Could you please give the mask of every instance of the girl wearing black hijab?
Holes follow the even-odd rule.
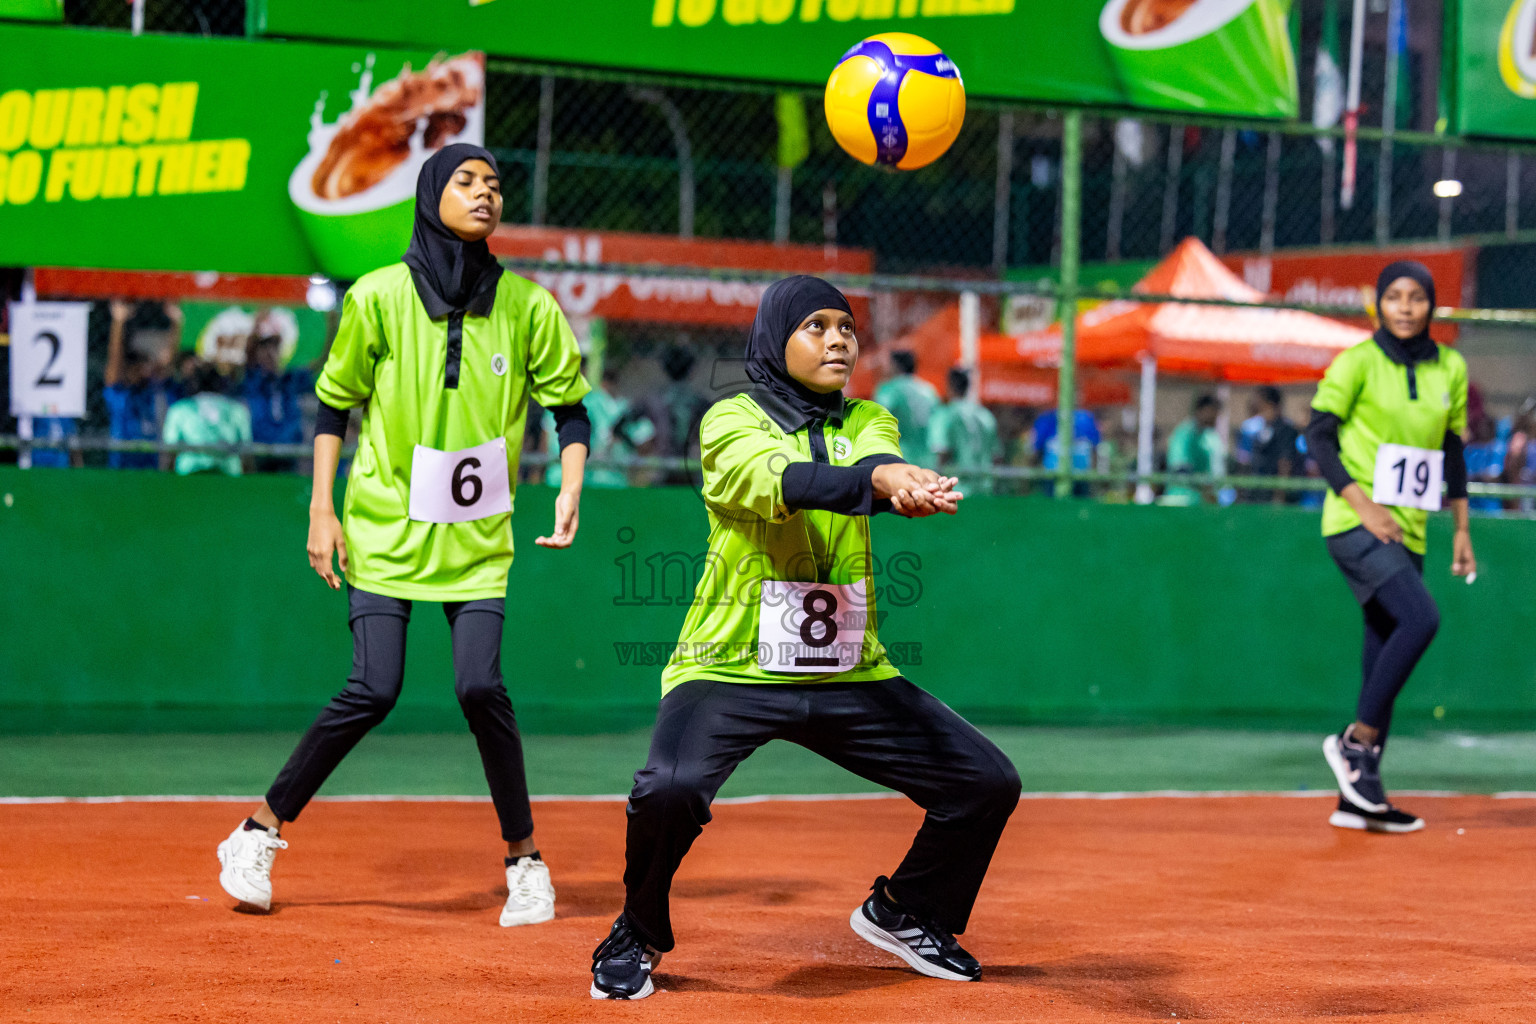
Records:
[[[990,859],[1020,791],[1019,776],[1001,751],[948,707],[901,676],[878,638],[868,517],[887,510],[912,517],[957,512],[955,481],[902,461],[895,419],[877,404],[842,395],[859,354],[849,302],[832,285],[812,277],[794,277],[771,284],[761,300],[746,351],[750,390],[714,404],[701,423],[702,492],[710,522],[709,552],[674,655],[662,674],[662,696],[647,764],[638,773],[629,799],[625,907],[593,955],[593,998],[640,999],[652,993],[651,969],[673,945],[668,899],[673,875],[706,822],[714,795],[741,761],[773,738],[795,742],[880,785],[901,791],[929,812],[910,851],[890,877],[877,877],[868,899],[852,912],[851,925],[860,936],[934,978],[976,980],[982,968],[953,938],[964,930]]]
[[[1451,572],[1472,581],[1476,568],[1468,521],[1467,476],[1462,437],[1466,427],[1468,372],[1461,354],[1434,342],[1427,331],[1435,306],[1435,286],[1428,269],[1416,262],[1396,262],[1383,269],[1377,284],[1378,328],[1372,337],[1336,357],[1319,386],[1307,432],[1308,447],[1329,485],[1321,527],[1329,550],[1363,610],[1365,625],[1361,689],[1354,722],[1324,742],[1325,758],[1336,777],[1341,798],[1329,821],[1337,827],[1393,833],[1421,830],[1423,819],[1390,805],[1380,775],[1380,763],[1397,696],[1438,630],[1439,612],[1422,579],[1428,513],[1442,507],[1442,480],[1455,524]]]
[[[510,518],[529,397],[556,414],[564,474],[553,533],[535,543],[562,549],[575,539],[588,427],[579,400],[591,389],[580,374],[577,341],[548,291],[500,268],[485,242],[499,222],[502,206],[496,160],[480,146],[447,145],[427,160],[419,174],[412,239],[402,261],[359,278],[345,296],[338,332],[315,390],[322,404],[317,422],[308,550],[310,564],[332,589],[341,588],[332,557],[346,579],[354,658],[348,684],[317,717],[256,811],[219,846],[222,887],[245,906],[266,911],[272,900],[270,873],[282,823],[293,821],[352,747],[393,708],[402,688],[406,629],[414,601],[441,602],[452,634],[456,695],[476,739],[507,849],[505,864],[509,895],[500,919],[504,927],[552,919],[555,893],[534,841],[520,737],[500,669],[504,598],[513,554]],[[342,519],[335,514],[332,489],[350,409],[364,407],[356,457],[351,464]]]

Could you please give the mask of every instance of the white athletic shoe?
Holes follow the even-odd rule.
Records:
[[[554,918],[555,892],[547,865],[541,859],[525,856],[519,858],[506,869],[508,896],[500,917],[501,927],[509,927],[547,922]]]
[[[288,843],[280,838],[276,829],[247,830],[243,822],[216,848],[221,867],[219,882],[224,891],[247,907],[265,912],[270,910],[272,897],[271,870],[277,849],[287,849]]]

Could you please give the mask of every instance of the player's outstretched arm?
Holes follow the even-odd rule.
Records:
[[[924,517],[938,513],[955,514],[963,494],[955,490],[956,478],[943,476],[934,471],[906,463],[888,463],[875,467],[872,477],[875,498],[892,501],[892,511],[910,517]]]

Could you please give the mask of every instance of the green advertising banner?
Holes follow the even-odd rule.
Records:
[[[434,59],[432,54],[310,44],[123,34],[119,32],[0,24],[0,52],[27,54],[28,60],[0,62],[0,265],[327,275],[349,279],[397,259],[408,244],[417,170],[434,149],[448,142],[483,140],[484,69],[479,53]]]
[[[1454,18],[1455,44],[1455,130],[1463,134],[1526,138],[1536,137],[1536,0],[1459,0]]]
[[[10,19],[21,20],[59,22],[63,20],[63,0],[0,0],[0,20]]]
[[[249,0],[250,28],[254,34],[354,40],[363,38],[398,45],[479,49],[510,57],[813,86],[823,84],[840,56],[859,40],[879,32],[905,31],[930,39],[958,64],[969,91],[978,96],[1091,104],[1130,104],[1152,108],[1289,118],[1297,114],[1296,70],[1286,22],[1291,0],[1070,0],[1064,4],[1007,0],[585,0],[581,5],[516,0]]]

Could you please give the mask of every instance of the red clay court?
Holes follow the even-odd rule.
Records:
[[[987,967],[981,984],[925,980],[853,936],[846,919],[876,874],[895,865],[922,813],[902,800],[776,801],[721,805],[678,876],[674,912],[680,945],[657,970],[658,994],[637,1005],[598,1004],[587,997],[589,953],[622,902],[623,803],[554,800],[537,806],[540,844],[555,873],[560,917],[549,925],[504,930],[497,926],[499,858],[490,804],[459,802],[321,802],[291,829],[274,873],[278,903],[267,918],[237,913],[217,885],[213,847],[240,810],[226,802],[5,805],[0,810],[8,851],[0,891],[6,938],[0,957],[0,1017],[16,1021],[229,1021],[251,1015],[298,1022],[527,1021],[1048,1021],[1054,1024],[1152,1019],[1251,1022],[1536,1021],[1536,874],[1536,803],[1487,797],[1416,798],[1431,828],[1409,837],[1348,833],[1325,825],[1331,795],[1191,798],[1024,799],[1005,836],[965,942]]]

